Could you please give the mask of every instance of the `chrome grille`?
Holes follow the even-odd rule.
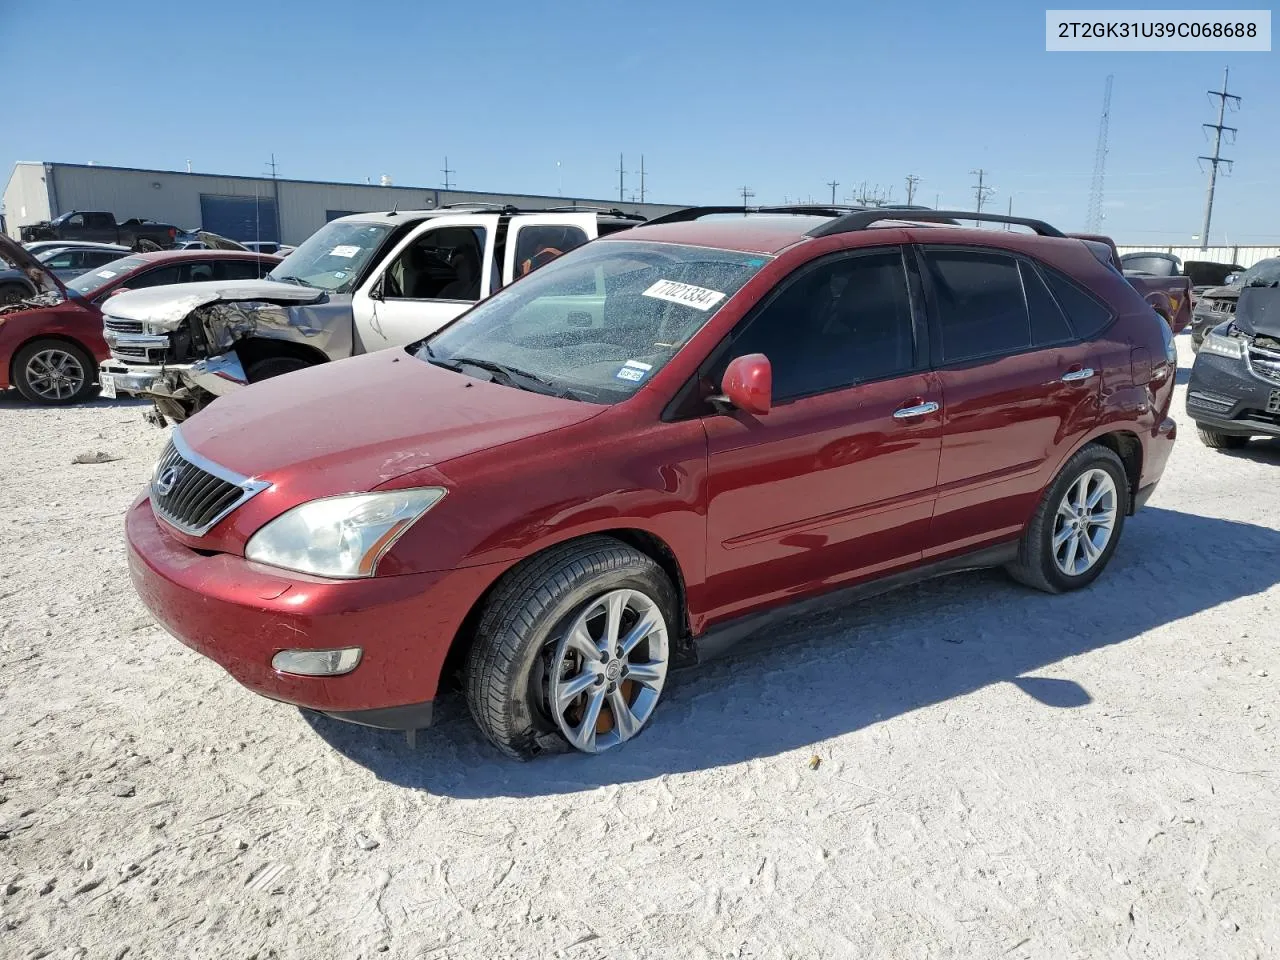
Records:
[[[143,323],[139,321],[123,320],[107,317],[104,321],[104,326],[108,330],[120,333],[133,334],[143,334]]]
[[[180,530],[200,537],[236,508],[269,485],[265,482],[243,477],[201,457],[188,449],[176,429],[157,466],[150,485],[150,499],[156,514]]]
[[[111,351],[113,355],[123,358],[148,360],[148,352],[146,348],[117,344]]]
[[[1280,350],[1264,348],[1251,343],[1248,348],[1248,363],[1253,373],[1263,379],[1273,383],[1280,383]]]

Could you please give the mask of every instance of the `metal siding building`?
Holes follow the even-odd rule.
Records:
[[[1213,246],[1203,250],[1195,246],[1117,246],[1121,255],[1142,252],[1159,252],[1173,254],[1183,261],[1203,261],[1226,264],[1236,264],[1247,269],[1263,259],[1280,257],[1280,247],[1243,245],[1227,246]]]
[[[16,164],[3,196],[8,234],[17,239],[21,225],[39,222],[72,210],[111,211],[119,220],[140,217],[173,224],[181,228],[206,227],[218,233],[208,216],[222,226],[235,225],[243,232],[249,223],[261,230],[261,239],[273,239],[277,227],[282,242],[299,244],[332,217],[327,214],[402,209],[428,209],[454,203],[490,203],[533,208],[578,205],[619,209],[651,217],[683,208],[679,205],[623,203],[608,200],[524,194],[511,194],[231,176],[58,163],[21,162]],[[231,239],[253,240],[259,237],[242,234]]]

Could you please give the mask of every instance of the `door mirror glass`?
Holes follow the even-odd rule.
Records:
[[[758,353],[737,357],[729,363],[722,378],[721,387],[724,400],[743,411],[759,415],[767,414],[771,410],[772,390],[772,369],[769,359],[763,354]]]

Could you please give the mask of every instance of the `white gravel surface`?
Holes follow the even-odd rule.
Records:
[[[101,402],[66,410],[36,409],[9,392],[0,402],[0,958],[15,958],[821,957],[1246,958],[1280,956],[1280,853],[1277,614],[1280,598],[1280,443],[1257,443],[1239,455],[1207,451],[1185,421],[1181,387],[1174,408],[1183,430],[1159,492],[1128,526],[1111,566],[1092,589],[1059,598],[1026,591],[994,573],[960,575],[790,625],[772,647],[678,675],[644,737],[600,759],[567,754],[521,765],[503,759],[480,738],[457,700],[412,752],[401,736],[345,726],[258,698],[154,625],[126,580],[121,518],[165,439],[134,404]],[[73,465],[75,454],[103,450],[120,460]]]

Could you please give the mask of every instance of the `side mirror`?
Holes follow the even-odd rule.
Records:
[[[370,288],[368,295],[371,300],[378,301],[384,301],[384,296],[383,289],[384,279],[380,277]]]
[[[713,399],[733,406],[746,412],[759,415],[767,414],[771,410],[772,390],[772,373],[770,361],[764,354],[752,354],[733,358],[726,369],[721,382],[722,395]]]

